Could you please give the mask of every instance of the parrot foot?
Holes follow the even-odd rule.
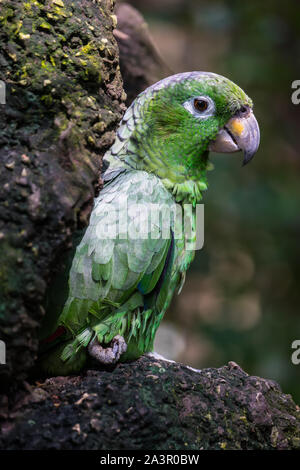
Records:
[[[119,360],[121,355],[127,350],[127,345],[124,338],[120,335],[116,335],[112,340],[109,347],[103,347],[99,342],[97,338],[90,342],[88,346],[88,351],[90,355],[98,361],[103,364],[115,364]]]

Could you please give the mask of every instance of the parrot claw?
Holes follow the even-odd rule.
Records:
[[[90,342],[88,346],[88,351],[90,355],[98,361],[103,364],[115,364],[119,360],[121,355],[127,350],[127,345],[122,335],[116,335],[112,340],[109,347],[103,347],[99,342],[97,338]]]

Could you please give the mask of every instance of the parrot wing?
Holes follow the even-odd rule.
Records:
[[[143,297],[155,289],[165,266],[166,258],[170,259],[169,249],[172,244],[172,229],[176,205],[172,197],[157,177],[146,172],[133,170],[124,172],[107,183],[96,200],[91,216],[89,225],[81,242],[77,248],[70,273],[69,284],[69,296],[59,320],[59,324],[65,324],[74,334],[85,325],[90,312],[101,320],[103,312],[114,310],[127,302],[135,292],[135,302],[139,305],[143,304]]]

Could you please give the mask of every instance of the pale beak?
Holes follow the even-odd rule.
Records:
[[[219,132],[215,140],[210,143],[208,150],[221,153],[228,153],[240,151],[244,153],[243,165],[247,164],[253,157],[259,147],[260,139],[260,130],[256,119],[251,108],[245,107],[236,113]]]

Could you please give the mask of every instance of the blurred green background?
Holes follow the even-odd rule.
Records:
[[[156,348],[162,354],[198,368],[221,366],[233,359],[248,373],[274,379],[279,382],[284,392],[292,394],[296,402],[300,403],[300,367],[291,363],[291,343],[300,337],[300,210],[300,107],[291,103],[292,81],[300,78],[300,1],[252,1],[140,0],[128,2],[139,9],[147,20],[153,39],[164,60],[174,73],[192,70],[209,70],[226,76],[241,86],[255,102],[255,113],[261,129],[261,146],[253,161],[245,167],[241,167],[241,155],[214,155],[215,170],[209,174],[210,187],[205,197],[205,247],[197,253],[181,295],[175,299],[158,333]]]

